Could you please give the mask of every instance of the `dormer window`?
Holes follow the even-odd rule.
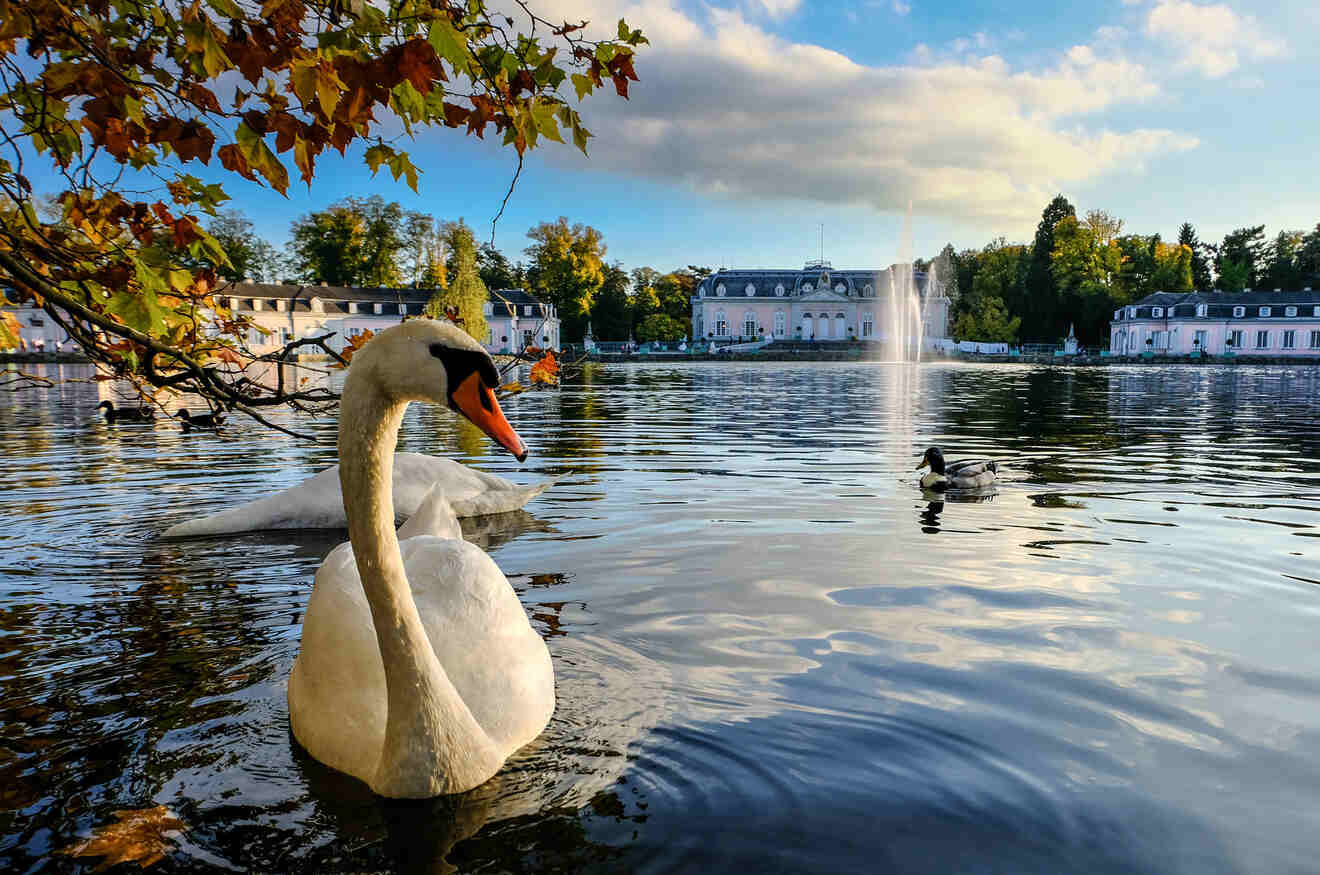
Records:
[[[1245,306],[1235,306],[1233,309],[1233,316],[1236,318],[1241,318],[1245,316]]]
[[[813,287],[812,283],[808,282],[802,285],[802,293],[809,293],[813,291]]]
[[[350,314],[354,314],[358,313],[358,302],[348,302],[348,311]]]
[[[785,294],[785,287],[781,284],[777,284],[775,288],[775,295],[778,297],[783,297]]]
[[[840,282],[835,285],[834,290],[838,294],[842,295],[846,293],[847,288],[845,284]]]
[[[312,311],[318,313],[323,312],[323,306],[322,302],[319,298],[313,297],[310,301],[310,307]]]
[[[698,296],[704,298],[706,295],[706,286],[703,282],[703,284],[699,286],[698,292]]]
[[[228,297],[228,308],[232,311],[238,310],[239,306],[239,300],[235,297]]]
[[[1289,306],[1285,308],[1285,316],[1290,317],[1295,317],[1298,311],[1296,306]]]
[[[1196,308],[1196,315],[1199,317],[1206,317],[1208,312],[1208,306],[1205,304],[1198,304]]]
[[[1313,307],[1313,316],[1319,318],[1320,318],[1320,305],[1318,305]]]
[[[262,311],[264,308],[264,300],[260,299],[252,299],[252,309],[255,311]]]
[[[1152,307],[1152,318],[1162,318],[1164,314],[1163,308],[1159,307]]]
[[[531,316],[533,309],[531,305],[524,305],[523,311],[523,315],[527,316]]]
[[[488,316],[493,315],[493,306],[491,302],[488,301],[483,304],[483,315]]]
[[[745,287],[744,291],[747,297],[752,297],[755,295],[756,289],[755,285],[752,283],[748,283]]]
[[[1137,307],[1129,307],[1127,313],[1127,319],[1135,319],[1137,315]]]
[[[1271,316],[1271,308],[1267,306],[1263,306],[1259,308],[1258,313],[1260,317],[1267,317]]]
[[[725,296],[727,291],[725,285],[721,283],[717,286],[716,291],[717,296],[721,297]]]
[[[285,312],[286,310],[287,302],[283,299],[277,299],[275,302],[276,312]]]
[[[407,315],[408,311],[406,304],[400,303],[398,306],[398,313],[401,315]]]

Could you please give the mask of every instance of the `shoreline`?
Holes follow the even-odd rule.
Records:
[[[937,355],[922,359],[922,364],[939,363],[1023,364],[1069,367],[1152,366],[1181,365],[1195,367],[1235,365],[1249,366],[1272,365],[1320,367],[1320,356],[1217,356],[1190,358],[1183,356],[1148,357],[1108,356],[991,355],[970,353],[954,355]],[[744,362],[782,363],[788,362],[841,361],[884,363],[891,360],[862,354],[861,350],[841,349],[804,352],[789,351],[776,353],[765,352],[712,354],[667,353],[631,354],[611,353],[588,355],[588,362],[607,364],[627,363]]]

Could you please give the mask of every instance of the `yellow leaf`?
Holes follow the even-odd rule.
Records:
[[[20,346],[20,324],[18,320],[11,312],[0,312],[0,349],[12,349]]]
[[[77,857],[91,856],[104,858],[92,871],[98,871],[123,863],[135,863],[144,868],[161,860],[174,846],[167,836],[184,832],[187,826],[163,805],[148,809],[115,811],[116,822],[102,826],[91,837],[63,850],[62,853]]]

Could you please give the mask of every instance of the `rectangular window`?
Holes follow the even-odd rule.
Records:
[[[874,324],[872,318],[869,316],[864,316],[862,323],[862,336],[866,338],[872,337],[874,334]]]
[[[1258,349],[1267,349],[1269,346],[1269,331],[1257,331],[1256,336],[1256,343],[1255,347]]]
[[[1206,349],[1207,339],[1207,331],[1203,330],[1199,330],[1195,332],[1194,339],[1194,343],[1193,347],[1194,351],[1203,351]]]
[[[1244,340],[1242,330],[1234,330],[1229,333],[1229,340],[1232,347],[1236,349],[1242,349]]]
[[[756,323],[754,318],[747,318],[744,324],[744,335],[750,337],[756,337]]]
[[[1285,316],[1290,317],[1296,316],[1298,311],[1296,306],[1289,306],[1285,308]]]
[[[1281,349],[1296,349],[1295,339],[1296,337],[1296,332],[1292,330],[1286,330],[1282,332],[1281,345]]]
[[[1242,318],[1245,314],[1245,307],[1241,306],[1235,306],[1233,309],[1233,316],[1236,318]]]
[[[398,304],[398,311],[400,315],[406,315],[408,311],[406,304]]]
[[[1310,332],[1310,348],[1315,349],[1320,349],[1320,330],[1314,330]]]
[[[1153,307],[1152,310],[1152,318],[1159,318],[1163,317],[1163,309],[1159,307]]]
[[[1169,331],[1158,330],[1153,333],[1153,347],[1157,350],[1167,350],[1169,345]]]
[[[522,346],[524,349],[535,346],[534,333],[533,329],[524,329],[523,332]]]
[[[1271,308],[1266,306],[1260,307],[1258,312],[1260,317],[1267,317],[1271,316]]]
[[[728,323],[722,318],[717,318],[715,329],[716,336],[724,337],[728,335]]]
[[[1199,317],[1206,317],[1208,310],[1208,306],[1204,304],[1199,304],[1196,309],[1196,315]]]

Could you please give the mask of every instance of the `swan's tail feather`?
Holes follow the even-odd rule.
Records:
[[[491,490],[468,499],[452,501],[453,512],[460,517],[472,517],[509,512],[520,509],[534,498],[560,481],[564,475],[527,486],[517,486],[507,489]]]

